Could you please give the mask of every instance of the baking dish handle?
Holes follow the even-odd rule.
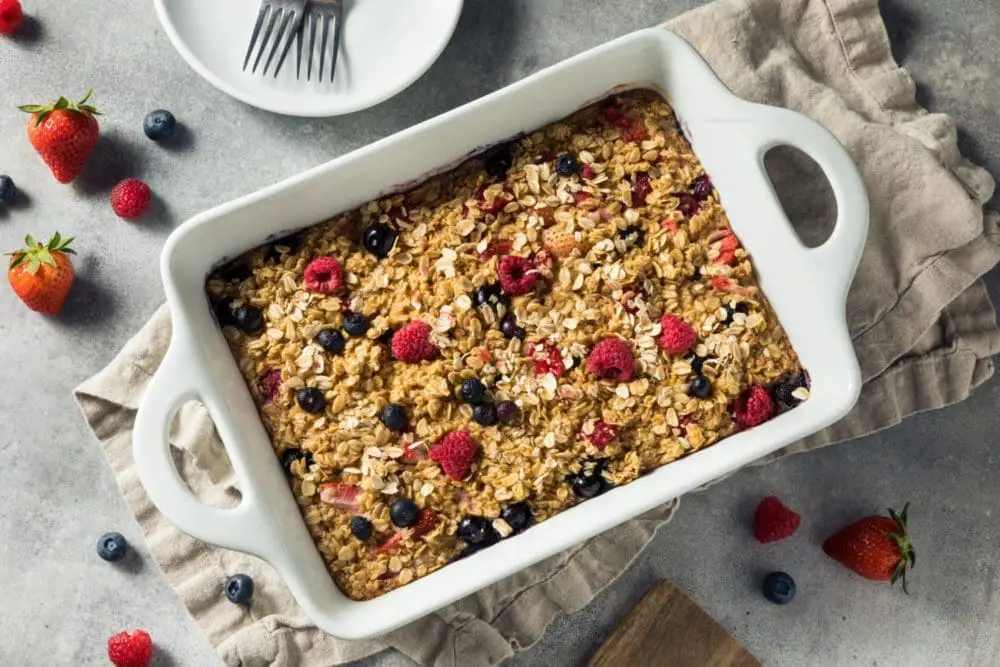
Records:
[[[805,152],[820,166],[831,187],[837,205],[837,218],[831,236],[822,244],[814,248],[807,248],[799,242],[808,254],[809,263],[822,270],[825,285],[832,290],[837,303],[844,303],[863,251],[869,228],[869,203],[865,186],[857,168],[844,146],[821,124],[801,114],[781,108],[753,104],[760,111],[761,121],[756,125],[760,130],[759,161],[763,171],[765,154],[772,148],[787,145]]]
[[[200,399],[211,414],[211,409],[199,387],[204,376],[203,365],[197,360],[194,345],[183,338],[182,328],[175,326],[170,346],[160,366],[150,381],[137,412],[133,437],[133,455],[140,480],[152,502],[163,515],[181,530],[200,540],[232,549],[260,555],[265,543],[264,523],[254,510],[253,498],[243,495],[240,505],[230,510],[206,505],[197,499],[178,472],[171,451],[169,432],[175,415],[186,402]],[[232,461],[239,477],[237,461]]]

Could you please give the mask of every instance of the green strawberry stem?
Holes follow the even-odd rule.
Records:
[[[66,254],[77,254],[69,245],[74,241],[75,237],[63,239],[60,233],[56,232],[46,245],[35,240],[32,235],[28,234],[25,239],[25,248],[7,254],[12,258],[8,269],[13,269],[24,264],[28,264],[26,269],[30,274],[35,274],[43,263],[53,266],[57,265],[52,253],[57,251]]]
[[[904,593],[908,595],[906,576],[907,570],[915,567],[916,558],[914,549],[907,532],[907,516],[909,503],[906,503],[900,514],[889,507],[888,512],[890,517],[897,525],[897,532],[886,532],[885,536],[897,546],[900,556],[900,560],[896,567],[890,580],[890,584],[895,584],[896,580],[901,580]]]
[[[85,112],[94,115],[102,115],[92,105],[86,104],[92,94],[92,90],[88,90],[85,96],[78,102],[70,102],[66,98],[61,96],[56,102],[46,105],[23,105],[18,107],[19,110],[30,114],[36,114],[35,121],[36,126],[41,124],[44,119],[52,112],[56,110],[66,110],[81,113]]]

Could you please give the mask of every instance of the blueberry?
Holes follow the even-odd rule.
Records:
[[[558,156],[555,162],[555,169],[558,174],[564,176],[570,176],[577,173],[579,169],[579,164],[576,156],[567,153]]]
[[[772,572],[764,579],[763,586],[763,593],[766,599],[776,604],[781,605],[787,604],[794,599],[796,592],[796,586],[794,581],[791,576],[783,572]]]
[[[369,320],[361,313],[352,312],[344,318],[344,329],[349,335],[357,337],[364,336],[369,327]]]
[[[405,429],[408,421],[407,413],[405,407],[401,405],[393,403],[388,403],[382,411],[381,419],[384,425],[391,431],[399,432]]]
[[[491,426],[495,424],[497,420],[497,411],[493,404],[483,403],[482,404],[476,405],[473,410],[473,419],[479,424],[483,426]]]
[[[606,490],[607,486],[603,477],[599,473],[591,474],[584,474],[583,473],[572,476],[571,483],[574,493],[578,496],[585,499],[593,498]]]
[[[242,282],[252,276],[252,270],[250,266],[244,258],[240,258],[229,262],[219,267],[213,272],[213,276],[226,282],[233,282],[231,281]]]
[[[503,335],[509,339],[514,338],[523,339],[525,335],[525,330],[517,324],[517,320],[513,313],[507,313],[501,320],[500,325],[500,329]]]
[[[16,187],[12,178],[6,175],[0,175],[0,203],[8,202],[12,200],[16,192]]]
[[[419,512],[418,508],[414,502],[407,498],[400,498],[393,502],[390,509],[390,518],[393,524],[402,528],[411,527],[417,523]]]
[[[262,311],[258,308],[247,304],[243,304],[234,311],[234,318],[236,326],[245,333],[253,335],[261,332],[264,328],[264,319]]]
[[[299,460],[304,460],[306,468],[313,464],[313,460],[311,452],[297,448],[292,447],[284,450],[280,456],[281,465],[288,474],[292,474],[292,465]]]
[[[697,375],[692,381],[689,386],[689,394],[702,399],[707,398],[712,394],[712,385],[710,380],[704,375]]]
[[[325,399],[323,394],[319,389],[311,387],[307,387],[299,390],[296,394],[296,400],[301,409],[310,413],[319,413],[324,409],[325,403]]]
[[[467,378],[462,382],[459,393],[463,401],[475,405],[482,402],[485,394],[485,388],[482,382],[476,378]]]
[[[483,547],[498,541],[499,537],[488,519],[480,516],[467,516],[460,520],[458,528],[458,538],[469,545]]]
[[[323,329],[317,335],[315,340],[324,350],[338,355],[344,351],[346,344],[346,340],[341,332],[335,329]]]
[[[371,537],[373,529],[371,522],[363,516],[355,516],[350,519],[350,528],[353,535],[358,539],[364,541],[368,540]]]
[[[704,363],[709,359],[706,357],[700,357],[695,355],[689,362],[693,372],[697,375],[700,375],[702,372]]]
[[[129,548],[126,540],[120,533],[114,532],[110,532],[101,536],[97,544],[97,554],[104,560],[110,562],[115,562],[119,561],[126,556]]]
[[[382,223],[374,223],[365,229],[362,234],[362,243],[366,250],[380,258],[387,257],[393,248],[399,234],[393,229],[387,225]]]
[[[519,409],[515,402],[509,400],[500,402],[496,407],[496,415],[499,421],[506,424],[510,424],[516,422],[519,417]]]
[[[784,407],[791,407],[797,404],[798,400],[791,394],[797,387],[790,382],[778,381],[772,389],[772,396],[775,402]]]
[[[220,327],[224,327],[235,326],[235,322],[233,312],[231,300],[225,299],[221,299],[216,301],[211,302],[211,307]]]
[[[143,128],[147,137],[157,142],[169,140],[174,134],[176,127],[176,120],[173,114],[169,111],[162,109],[151,111],[145,118]]]
[[[228,599],[235,604],[249,604],[252,598],[254,587],[253,581],[248,575],[242,574],[235,574],[228,579],[225,585],[225,592]]]
[[[725,324],[729,324],[733,322],[734,314],[737,313],[745,314],[749,313],[749,308],[748,304],[744,302],[741,302],[734,305],[730,304],[725,304],[724,309],[726,312],[726,317],[724,321]]]
[[[497,283],[492,283],[481,286],[475,290],[473,297],[474,305],[478,307],[485,304],[494,307],[503,301],[503,295],[501,286]]]
[[[713,187],[709,179],[705,174],[695,179],[691,187],[691,193],[697,200],[701,201],[706,199],[712,194]]]
[[[490,151],[486,156],[484,162],[484,167],[488,175],[494,178],[499,178],[505,176],[513,164],[513,157],[512,152],[509,146],[501,146]]]
[[[532,517],[530,509],[526,502],[522,502],[524,501],[504,507],[501,511],[500,517],[513,529],[515,533],[520,532],[530,525]]]

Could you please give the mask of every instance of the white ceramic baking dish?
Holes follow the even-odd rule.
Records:
[[[677,36],[660,28],[633,33],[542,71],[497,92],[266,189],[196,216],[172,233],[162,253],[162,277],[173,320],[172,344],[143,399],[136,421],[134,455],[141,480],[155,506],[180,529],[203,541],[257,555],[277,568],[305,612],[320,628],[337,637],[355,639],[380,634],[413,620],[770,453],[839,419],[855,404],[861,386],[859,369],[845,323],[845,298],[867,235],[868,204],[861,178],[843,147],[819,124],[790,111],[748,103],[730,93],[691,46]],[[658,89],[676,110],[696,152],[716,186],[736,232],[753,256],[762,286],[812,379],[811,398],[798,408],[568,510],[518,535],[371,601],[353,602],[336,588],[302,520],[249,393],[206,302],[205,275],[224,258],[233,257],[280,234],[321,221],[454,163],[480,148],[553,122],[623,86]],[[174,468],[168,445],[168,427],[179,406],[192,399],[201,400],[214,420],[240,482],[243,503],[227,510],[204,506],[190,492]],[[762,165],[767,150],[785,144],[801,148],[823,168],[835,195],[839,215],[832,236],[820,247],[808,249],[799,241],[778,202]]]

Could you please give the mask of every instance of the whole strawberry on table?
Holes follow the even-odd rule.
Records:
[[[32,115],[27,128],[28,139],[60,183],[70,183],[75,179],[96,147],[99,136],[99,125],[95,116],[100,115],[96,109],[87,103],[91,95],[89,90],[80,102],[70,102],[63,96],[50,105],[24,105],[17,108]]]
[[[75,278],[74,269],[68,255],[76,253],[70,246],[74,238],[63,239],[57,231],[47,244],[42,244],[29,235],[25,239],[26,247],[8,254],[12,257],[8,269],[8,279],[15,293],[31,310],[54,316],[61,310]]]
[[[906,577],[907,571],[915,566],[915,553],[907,532],[908,502],[900,513],[889,508],[889,516],[874,515],[865,517],[845,527],[827,539],[823,544],[823,549],[826,554],[857,574],[869,580],[894,582],[901,581],[904,592],[908,593]]]

